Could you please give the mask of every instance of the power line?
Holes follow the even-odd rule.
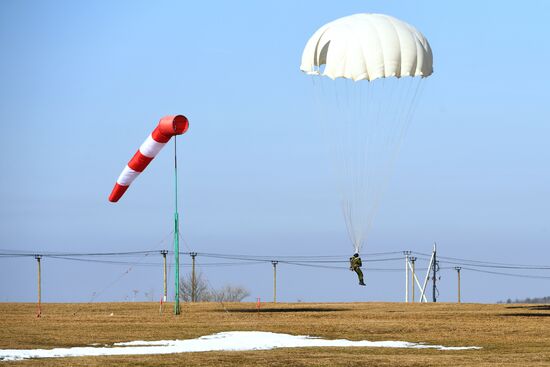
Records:
[[[255,255],[233,254],[215,253],[199,252],[196,254],[207,257],[227,257],[248,259],[249,258],[259,258],[269,260],[274,258],[283,259],[301,259],[305,258],[310,259],[322,259],[331,258],[336,259],[347,258],[347,256],[342,254],[334,255]],[[388,255],[401,254],[403,251],[393,251],[391,252],[365,253],[363,256],[377,256]]]
[[[464,269],[476,272],[484,273],[507,276],[524,278],[541,279],[550,279],[550,276],[543,276],[533,275],[521,274],[511,273],[499,272],[484,270],[462,267],[463,271]]]
[[[163,264],[159,262],[143,262],[111,260],[66,256],[50,255],[52,254],[46,256],[52,259],[72,261],[92,263],[100,264],[134,266],[146,266],[157,267]],[[199,267],[213,267],[236,266],[255,265],[267,263],[269,260],[261,259],[254,259],[250,258],[245,261],[229,262],[213,262],[196,264]],[[340,266],[318,265],[314,262],[293,261],[287,260],[276,260],[281,263],[290,265],[329,269],[347,270],[348,266]],[[402,271],[402,268],[368,268],[369,271]],[[191,264],[183,263],[182,266],[191,266]],[[172,266],[175,264],[171,263],[167,266]],[[343,262],[347,263],[347,261],[337,261],[339,262]],[[327,261],[320,261],[321,264]],[[143,255],[146,256],[150,254],[148,253]],[[394,259],[386,259],[390,261]]]
[[[348,261],[344,255],[255,255],[212,253],[205,252],[196,254],[205,258],[232,260],[224,262],[201,263],[198,267],[216,267],[254,265],[277,261],[283,264],[298,266],[324,269],[347,270],[348,266],[340,266],[336,264],[347,264]],[[56,252],[24,251],[5,249],[0,249],[0,258],[36,257],[38,253],[41,257],[63,260],[115,265],[150,266],[161,266],[160,262],[152,262],[113,260],[105,259],[109,257],[131,257],[138,256],[142,259],[148,255],[160,253],[160,250],[125,251],[113,252]],[[438,256],[438,262],[453,265],[442,269],[454,269],[456,265],[461,265],[463,269],[483,273],[524,278],[541,279],[550,279],[550,276],[512,273],[484,270],[479,268],[487,268],[521,270],[550,270],[550,265],[529,265],[465,259],[453,257]],[[402,257],[387,257],[377,258],[377,256],[384,256],[403,253],[401,251],[366,253],[365,256],[372,256],[376,258],[367,258],[362,262],[388,262],[402,260]],[[404,271],[400,268],[367,268],[367,271],[395,272]],[[428,255],[420,252],[410,251],[421,257],[428,257]],[[189,255],[189,252],[179,252],[183,255]],[[173,250],[166,253],[174,254]],[[191,264],[182,264],[187,267]],[[428,261],[421,258],[417,260]]]
[[[10,252],[0,253],[0,256],[13,257],[28,257],[26,256],[34,257],[37,253],[44,257],[63,256],[81,257],[92,256],[125,256],[146,255],[150,254],[159,253],[159,250],[148,250],[144,251],[138,251],[116,252],[106,252],[84,253],[57,252],[45,252],[41,251],[25,252],[20,252],[14,251]]]
[[[79,258],[63,256],[55,256],[49,255],[48,258],[73,261],[83,262],[98,263],[103,264],[126,265],[136,265],[136,262],[122,261],[107,260],[91,259]],[[159,266],[162,264],[160,263],[139,263],[140,266]]]
[[[269,262],[275,259],[282,261],[285,260],[290,261],[296,259],[302,263],[347,263],[350,261],[346,259],[343,259],[341,255],[338,260],[314,260],[316,259],[308,260],[304,260],[304,257],[282,256],[265,257],[239,256],[227,255],[215,254],[217,255],[211,254],[198,253],[196,254],[205,257],[224,259],[228,259],[246,261],[258,261]],[[393,261],[403,259],[400,257],[393,258],[371,259],[363,260],[366,262],[374,262]]]
[[[439,262],[447,264],[458,265],[464,265],[468,266],[488,268],[505,269],[531,270],[550,270],[550,267],[546,266],[530,266],[524,265],[520,266],[508,265],[497,265],[481,264],[477,264],[465,262],[439,260]]]
[[[127,261],[102,260],[100,259],[90,259],[70,257],[60,256],[48,256],[49,258],[56,259],[72,261],[85,262],[104,264],[121,265],[149,266],[157,267],[158,266],[162,266],[162,262],[139,262],[139,263]],[[240,262],[215,262],[213,263],[205,263],[198,265],[202,267],[215,266],[237,266],[250,265],[261,264],[265,262],[246,262],[248,263]],[[183,266],[191,266],[191,263],[182,263]],[[173,263],[169,263],[168,266],[173,266]]]
[[[251,260],[256,261],[270,261],[275,258],[280,259],[314,259],[312,260],[301,260],[304,261],[319,262],[342,261],[347,261],[345,255],[248,255],[234,254],[212,253],[198,253],[196,254],[205,257],[233,259],[247,261]],[[58,252],[36,251],[23,251],[2,249],[0,253],[0,257],[19,257],[34,256],[38,253],[45,257],[62,256],[79,257],[102,256],[133,256],[149,254],[160,253],[160,250],[147,250],[137,251],[115,252]],[[399,253],[397,252],[365,254],[369,256],[378,256]],[[401,258],[392,258],[388,259],[368,259],[364,261],[376,261],[397,260]],[[180,250],[179,255],[187,255],[192,254],[189,252],[181,252]],[[168,251],[168,253],[173,254],[173,251]]]
[[[458,258],[454,257],[438,256],[440,259],[444,259],[446,261],[441,261],[449,264],[466,265],[481,267],[481,266],[486,267],[500,268],[521,269],[546,270],[546,269],[550,270],[550,265],[537,265],[527,264],[507,263],[487,261],[475,260]],[[431,256],[426,254],[417,252],[412,252],[418,255],[427,257]]]
[[[254,255],[211,253],[197,253],[198,256],[239,261],[244,262],[270,262],[274,260],[284,261],[283,260],[314,264],[328,264],[347,263],[343,255]],[[123,257],[140,256],[160,253],[159,250],[125,251],[123,252],[53,252],[31,251],[22,251],[5,249],[1,249],[0,258],[30,257],[34,257],[38,254],[44,257],[72,259],[73,261],[77,257]],[[452,265],[459,265],[480,268],[512,269],[523,270],[550,270],[550,265],[535,265],[519,264],[474,260],[451,257],[439,256],[439,262]],[[366,258],[363,262],[374,262],[397,261],[402,260],[402,257],[388,257],[386,258]],[[364,254],[371,256],[379,256],[391,254],[402,253],[403,252],[392,251],[394,252],[383,252]],[[429,257],[429,255],[419,252],[412,251],[412,253],[422,257]],[[117,261],[111,261],[108,263],[119,264],[126,264],[125,262]],[[179,252],[183,255],[188,255],[191,253],[185,252]],[[420,258],[421,261],[428,261],[424,258]],[[173,255],[173,250],[167,252]],[[222,265],[234,265],[232,264],[219,264]],[[152,263],[147,265],[157,265]]]

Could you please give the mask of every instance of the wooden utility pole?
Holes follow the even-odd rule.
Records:
[[[458,282],[458,289],[457,302],[460,303],[461,303],[461,277],[460,275],[461,267],[455,267],[456,272],[457,270]]]
[[[161,253],[163,257],[163,302],[166,302],[167,300],[167,263],[166,258],[168,251],[166,250],[161,250],[160,254]]]
[[[415,262],[417,259],[417,257],[410,257],[409,259],[411,263],[411,269],[412,277],[411,275],[412,293],[412,303],[416,302],[415,301]]]
[[[278,262],[279,261],[271,261],[273,266],[273,303],[276,303],[276,284],[277,286],[276,279],[277,279],[276,274],[277,274],[276,269]]]
[[[35,259],[37,260],[38,272],[38,305],[37,303],[38,308],[37,313],[37,317],[41,317],[41,261],[42,255],[35,255]]]
[[[196,302],[196,284],[195,265],[195,259],[197,255],[197,253],[195,252],[191,252],[190,255],[192,258],[192,283],[191,296],[191,300],[192,302]]]

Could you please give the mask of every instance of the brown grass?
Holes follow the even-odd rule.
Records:
[[[247,330],[268,331],[356,340],[398,340],[455,346],[480,345],[483,350],[450,351],[374,348],[309,348],[246,352],[218,352],[188,353],[168,355],[47,359],[12,362],[0,362],[0,365],[73,366],[109,365],[126,366],[264,366],[539,366],[550,366],[550,306],[520,305],[362,303],[310,304],[265,304],[258,314],[253,303],[210,303],[184,304],[181,317],[173,316],[168,306],[163,315],[159,315],[158,304],[148,303],[50,304],[43,305],[43,317],[35,318],[35,306],[30,304],[0,303],[0,349],[51,348],[139,340],[188,339],[223,331]]]

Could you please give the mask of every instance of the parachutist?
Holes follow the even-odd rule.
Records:
[[[423,34],[411,25],[388,15],[368,13],[359,13],[334,20],[317,29],[309,39],[303,49],[300,70],[311,77],[319,100],[316,108],[326,112],[321,120],[325,120],[327,130],[334,134],[335,162],[343,171],[337,171],[341,190],[341,207],[347,231],[355,252],[359,252],[363,243],[371,236],[369,230],[382,200],[383,193],[387,190],[395,160],[405,136],[404,132],[409,125],[418,100],[419,87],[424,84],[423,80],[433,74],[433,54],[428,41]],[[356,272],[363,284],[360,265],[349,269]],[[394,114],[389,111],[410,111],[404,113],[398,112]]]
[[[350,258],[350,270],[356,272],[358,276],[359,281],[359,285],[365,286],[366,285],[364,282],[363,273],[361,269],[362,263],[362,261],[358,253],[356,253],[351,257]]]

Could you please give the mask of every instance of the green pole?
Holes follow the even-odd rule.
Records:
[[[174,157],[175,179],[175,201],[174,224],[174,245],[175,267],[175,298],[174,315],[180,315],[179,294],[179,229],[178,206],[178,186],[177,163],[177,138],[178,137],[174,136]]]

